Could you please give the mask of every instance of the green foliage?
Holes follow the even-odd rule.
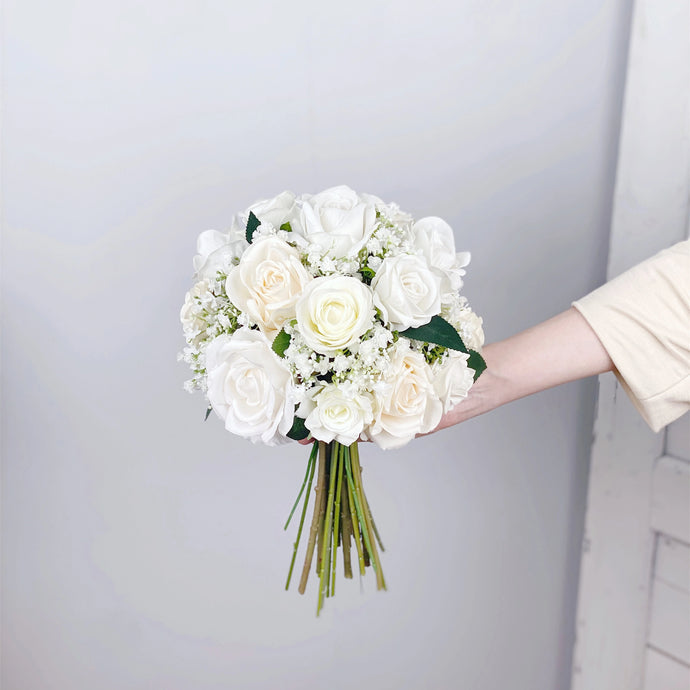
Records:
[[[360,268],[360,272],[363,278],[363,282],[368,285],[370,284],[375,276],[375,271],[367,265]]]
[[[468,366],[474,370],[475,370],[474,379],[475,382],[484,371],[486,370],[487,366],[485,361],[483,357],[477,352],[473,350],[469,351],[470,356],[467,361]]]
[[[443,354],[449,349],[439,345],[437,345],[428,343],[422,347],[422,351],[428,364],[432,364],[442,358]]]
[[[261,222],[254,213],[250,211],[248,220],[246,228],[246,238],[248,243],[251,243],[255,230],[260,226]]]
[[[307,438],[309,435],[309,431],[305,425],[305,419],[295,416],[291,429],[288,431],[287,436],[292,439],[298,441]]]
[[[410,328],[399,334],[408,338],[438,345],[459,351],[469,355],[467,365],[475,371],[474,380],[476,381],[487,367],[486,363],[481,354],[474,350],[468,350],[461,338],[453,326],[440,316],[433,316],[429,323],[417,328]],[[433,350],[429,350],[429,354],[433,354]]]
[[[210,406],[209,406],[206,411],[204,419],[204,421],[206,421],[210,415],[212,411],[212,407]]]
[[[291,224],[288,222],[286,222],[282,224],[279,229],[288,232],[292,232]]]
[[[465,353],[469,352],[460,336],[453,326],[440,316],[435,315],[428,323],[416,328],[409,328],[399,334],[410,339],[436,344]]]
[[[282,358],[291,341],[291,336],[282,329],[275,338],[272,344],[272,348],[275,353]]]

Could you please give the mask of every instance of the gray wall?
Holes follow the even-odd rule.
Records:
[[[442,215],[455,227],[458,249],[473,251],[465,292],[485,321],[488,340],[497,340],[559,312],[603,280],[631,0],[408,2],[295,3],[128,0],[113,2],[8,0],[4,2],[2,327],[2,690],[152,688],[204,690],[234,688],[468,688],[482,690],[564,690],[568,687],[595,387],[592,380],[546,392],[393,452],[364,448],[365,482],[387,550],[383,559],[390,591],[376,593],[373,577],[340,584],[317,621],[314,584],[304,598],[282,589],[295,533],[280,529],[301,480],[307,451],[299,446],[265,449],[228,435],[214,417],[203,423],[204,401],[181,391],[186,368],[175,360],[183,341],[177,313],[190,280],[195,234],[209,227],[223,228],[236,210],[285,188],[312,192],[340,182],[397,202],[415,215]]]

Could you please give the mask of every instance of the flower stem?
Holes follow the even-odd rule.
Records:
[[[325,474],[318,526],[316,552],[316,557],[315,574],[320,578],[322,563],[322,553],[324,536],[323,527],[325,518],[326,502],[326,493],[330,478],[330,460],[332,449],[332,443],[325,444]]]
[[[382,552],[385,551],[384,545],[383,544],[371,511],[366,494],[364,500],[368,514],[370,518],[376,540],[378,543],[379,547]]]
[[[340,508],[342,488],[344,451],[344,446],[339,445],[337,460],[337,479],[334,512],[333,542],[332,557],[332,567],[331,565],[332,578],[330,592],[331,597],[335,594],[336,564],[337,554],[338,538],[340,531]]]
[[[337,466],[339,451],[337,442],[332,442],[330,449],[330,474],[327,504],[323,529],[323,534],[320,573],[320,582],[317,606],[317,617],[323,605],[323,597],[329,581],[329,572],[330,560],[328,557],[328,550],[331,543],[332,535],[332,522],[335,493]]]
[[[348,499],[347,481],[345,478],[345,489],[342,493],[341,514],[341,538],[343,551],[344,573],[345,578],[351,579],[353,576],[352,570],[350,549],[351,547],[350,540],[352,532],[352,523]],[[341,470],[344,470],[345,454],[348,450],[344,447],[341,466]]]
[[[316,465],[316,456],[318,448],[318,444],[314,442],[309,458],[307,468],[308,480],[308,484],[300,520],[296,539],[294,543],[292,556],[285,588],[287,590],[289,587],[302,531],[309,499],[313,479]],[[286,530],[292,516],[292,512],[285,526]],[[303,483],[300,495],[305,487]],[[307,477],[305,474],[305,482]],[[293,506],[293,513],[295,508]]]
[[[378,589],[386,589],[385,581],[382,570],[375,542],[373,538],[373,529],[371,523],[371,517],[366,507],[361,479],[361,468],[359,462],[359,457],[357,443],[356,441],[350,448],[351,452],[351,467],[354,483],[354,495],[360,521],[363,521],[362,532],[365,542],[366,548],[371,558],[376,574]]]
[[[345,468],[347,476],[348,501],[351,514],[351,521],[353,532],[354,540],[358,555],[359,569],[361,577],[365,574],[365,564],[360,534],[360,523],[358,519],[354,494],[354,486],[351,475],[350,456],[349,448],[345,448]]]
[[[326,444],[320,441],[318,445],[319,449],[319,457],[318,455],[319,467],[317,481],[315,492],[315,506],[310,529],[310,533],[304,565],[298,590],[302,595],[305,591],[317,536],[319,531],[319,523],[322,516],[322,505],[325,506],[325,480],[326,458]]]
[[[288,530],[287,529],[304,490],[312,466],[315,460],[318,446],[317,442],[315,441],[312,446],[312,450],[309,457],[304,479],[297,497],[287,520],[284,526],[284,530]]]
[[[309,482],[307,486],[307,492],[304,498],[304,504],[302,507],[302,513],[299,520],[299,527],[297,530],[297,536],[292,551],[292,558],[290,561],[290,569],[288,572],[288,578],[285,587],[286,591],[290,585],[290,581],[292,577],[292,570],[295,566],[295,559],[297,556],[297,551],[302,533],[302,528],[304,524],[304,517],[307,513],[307,505],[309,505],[309,495],[311,492],[311,485],[314,478],[314,471],[316,468],[316,452],[318,447],[315,442],[309,457],[309,461],[307,464],[307,472],[309,475]],[[288,518],[288,523],[290,522],[290,518]],[[308,478],[305,475],[305,480]],[[305,488],[303,483],[302,488]],[[287,528],[287,524],[284,526]]]
[[[371,564],[370,555],[368,550],[366,544],[364,537],[364,529],[362,532],[362,544],[363,556],[365,567],[369,567]]]

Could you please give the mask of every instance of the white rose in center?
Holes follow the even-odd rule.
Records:
[[[382,448],[387,449],[398,448],[414,438],[416,434],[429,432],[437,426],[443,413],[443,405],[435,393],[431,369],[420,352],[410,349],[407,339],[401,339],[395,344],[391,359],[391,365],[386,378],[386,385],[381,394],[376,407],[374,420],[365,433]]]
[[[304,237],[310,242],[319,245],[330,258],[342,258],[356,255],[372,234],[376,221],[376,209],[374,203],[369,200],[365,201],[353,190],[346,186],[338,186],[319,193],[302,202],[301,224]]]
[[[226,281],[226,294],[233,304],[246,313],[253,322],[257,324],[263,333],[272,341],[287,320],[295,316],[295,306],[304,288],[312,279],[302,264],[297,250],[282,240],[274,236],[268,236],[254,241],[242,255],[239,265],[232,269]]]
[[[320,354],[329,355],[351,346],[373,326],[374,312],[372,294],[370,288],[352,276],[333,275],[315,279],[307,285],[296,306],[296,317],[299,330],[308,346]]]
[[[431,271],[423,257],[412,255],[401,254],[394,257],[388,257],[384,259],[373,280],[371,286],[374,292],[374,304],[381,310],[384,321],[394,330],[402,331],[411,327],[418,327],[429,322],[432,317],[441,311],[441,301],[440,297],[441,277]]]
[[[209,402],[216,413],[224,422],[227,430],[256,442],[261,441],[269,445],[275,445],[286,441],[286,435],[293,424],[295,405],[291,373],[283,361],[272,351],[270,343],[259,331],[241,328],[231,335],[221,335],[211,342],[206,351],[206,362]]]

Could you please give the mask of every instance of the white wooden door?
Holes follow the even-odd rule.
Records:
[[[690,418],[686,415],[658,435],[650,432],[611,373],[600,378],[598,410],[595,426],[581,571],[572,690],[690,690]],[[637,0],[633,19],[612,223],[608,278],[613,277],[657,251],[687,237],[690,223],[690,0]]]
[[[687,416],[667,428],[665,454],[654,463],[652,482],[651,521],[654,541],[645,658],[644,690],[690,690],[690,420]]]

